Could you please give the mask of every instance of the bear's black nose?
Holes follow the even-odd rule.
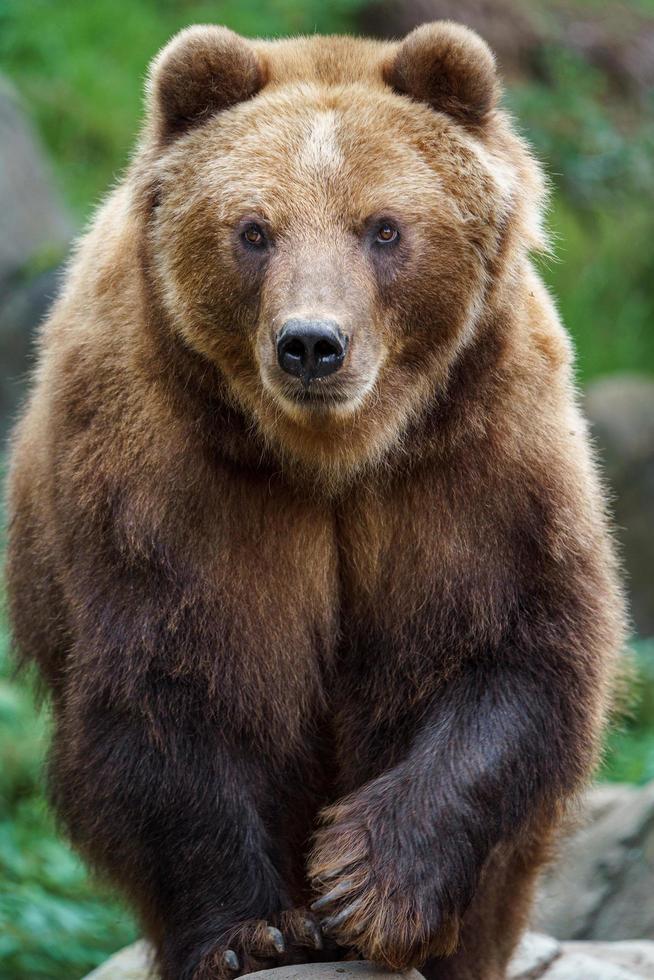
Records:
[[[305,386],[315,379],[325,377],[335,372],[342,366],[347,348],[347,340],[334,320],[316,320],[290,319],[284,323],[277,340],[277,352],[278,362],[283,371],[301,379]]]

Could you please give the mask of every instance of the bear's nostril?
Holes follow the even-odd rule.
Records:
[[[284,352],[292,357],[302,358],[306,353],[305,347],[301,341],[296,339],[290,339],[284,348]]]
[[[313,320],[291,319],[284,324],[277,340],[277,357],[279,365],[284,372],[301,379],[305,386],[315,379],[326,377],[339,369],[344,361],[348,343],[335,320]]]
[[[327,340],[319,340],[315,345],[314,352],[317,359],[322,359],[337,356],[342,352],[342,348]]]

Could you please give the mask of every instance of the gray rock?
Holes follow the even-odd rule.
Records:
[[[59,270],[52,269],[32,277],[18,277],[14,282],[6,284],[0,303],[0,453],[3,447],[3,440],[15,416],[26,389],[26,380],[33,365],[33,347],[36,328],[47,312],[59,288]]]
[[[654,379],[635,375],[622,374],[603,378],[589,385],[585,405],[614,501],[613,508],[625,562],[632,614],[637,631],[644,636],[654,635],[654,506]]]
[[[568,953],[564,951],[561,956],[554,961],[542,976],[548,980],[635,980],[638,975],[624,968],[618,964],[592,956],[580,951],[575,951]]]
[[[560,955],[562,951],[562,945],[553,937],[533,932],[524,935],[513,956],[508,972],[507,980],[529,980],[543,976],[546,970]]]
[[[620,785],[599,787],[589,795],[586,811],[579,828],[561,847],[560,857],[542,880],[532,922],[533,927],[561,939],[619,940],[624,939],[654,939],[654,783],[642,788]]]
[[[564,952],[569,956],[580,952],[594,960],[599,960],[616,965],[629,972],[630,976],[642,977],[651,980],[654,976],[654,943],[641,941],[626,941],[624,942],[570,942],[562,944]]]
[[[150,948],[147,942],[141,940],[118,952],[98,968],[88,975],[84,980],[155,980],[156,976],[152,969],[152,957]]]
[[[30,355],[35,329],[46,312],[58,286],[56,271],[47,266],[58,263],[67,251],[72,234],[72,224],[54,188],[48,168],[32,127],[21,109],[15,93],[0,76],[0,448],[25,389],[25,381],[30,365]]]
[[[394,973],[380,968],[366,961],[338,961],[340,962],[307,964],[283,967],[271,970],[260,971],[249,975],[258,980],[308,980],[388,980],[392,977],[397,977],[403,980],[425,980],[418,971],[411,969],[401,973]]]
[[[72,225],[55,190],[42,152],[32,127],[21,109],[16,95],[7,82],[0,78],[0,284],[30,263],[36,255],[47,249],[60,254],[67,248],[72,234]]]
[[[561,943],[549,936],[531,932],[524,936],[512,960],[506,980],[636,980],[642,978],[654,979],[654,943],[645,941],[613,943],[571,942]]]
[[[581,2],[569,2],[564,5],[525,3],[520,0],[376,0],[368,0],[362,6],[357,20],[362,33],[392,39],[403,36],[416,26],[433,20],[453,19],[475,29],[487,40],[497,56],[505,77],[541,79],[543,47],[549,45],[572,52],[598,69],[609,82],[607,97],[615,97],[612,92],[636,96],[645,108],[654,82],[654,18],[643,4],[592,4]]]

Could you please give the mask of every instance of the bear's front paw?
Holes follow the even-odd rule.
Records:
[[[233,929],[225,939],[206,953],[193,973],[193,980],[232,980],[248,973],[289,964],[311,961],[316,953],[322,949],[323,943],[321,931],[318,923],[312,914],[300,909],[294,909],[280,913],[271,921],[252,919],[241,923]]]
[[[431,956],[446,956],[453,953],[458,943],[460,923],[459,916],[445,910],[439,888],[439,870],[424,849],[413,847],[406,828],[393,825],[391,820],[384,830],[383,814],[349,801],[331,808],[323,814],[327,823],[318,833],[310,860],[309,873],[315,889],[320,895],[311,908],[322,917],[322,930],[341,945],[356,949],[364,958],[398,971],[421,965]]]

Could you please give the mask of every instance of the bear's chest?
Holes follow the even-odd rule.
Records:
[[[349,630],[386,636],[391,644],[400,638],[405,648],[416,642],[422,647],[427,637],[451,641],[468,633],[471,622],[479,623],[495,615],[497,607],[505,603],[514,557],[511,526],[500,508],[486,498],[479,488],[449,494],[442,481],[426,477],[409,481],[385,493],[363,490],[351,496],[337,512],[335,529],[338,551],[340,613]]]

